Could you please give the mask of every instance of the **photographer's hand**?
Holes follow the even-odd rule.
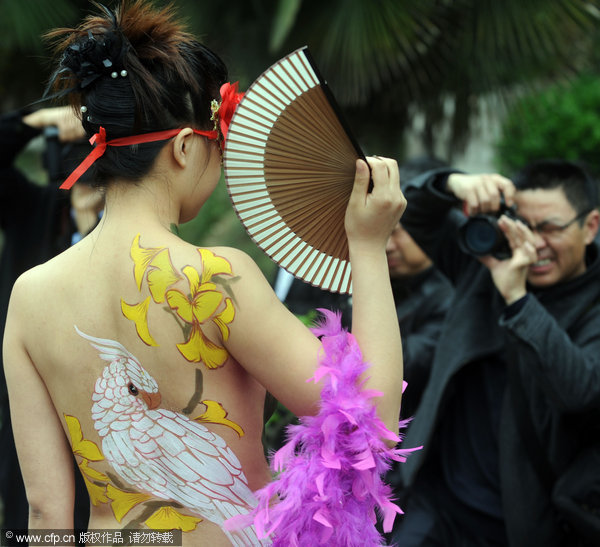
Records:
[[[28,115],[23,118],[23,122],[32,127],[40,129],[51,126],[57,127],[58,131],[58,137],[61,142],[69,142],[85,138],[85,134],[81,122],[75,114],[72,108],[68,106],[60,107],[43,108]]]
[[[537,260],[537,252],[535,246],[534,235],[529,228],[520,222],[503,215],[499,219],[498,224],[509,243],[512,253],[512,258],[505,260],[499,260],[491,256],[480,257],[480,261],[490,270],[495,285],[508,306],[523,297],[527,293],[526,286],[527,275],[529,266]]]
[[[470,174],[452,173],[448,178],[446,187],[447,191],[459,199],[463,200],[465,213],[469,216],[473,214],[495,212],[499,210],[502,195],[507,206],[512,206],[514,202],[515,187],[511,180],[499,174]]]

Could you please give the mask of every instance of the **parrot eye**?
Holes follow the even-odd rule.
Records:
[[[137,396],[138,394],[138,389],[132,384],[134,383],[130,383],[128,386],[129,394],[130,392],[133,396]]]

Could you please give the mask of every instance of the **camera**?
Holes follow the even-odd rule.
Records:
[[[69,175],[85,158],[89,153],[91,149],[89,142],[84,139],[71,142],[60,142],[58,128],[54,126],[46,126],[43,131],[45,144],[42,161],[45,168],[48,174],[48,181],[53,184],[61,184]],[[78,181],[91,183],[92,179],[93,171],[91,170],[83,174]]]
[[[458,242],[462,250],[467,253],[477,257],[490,255],[500,260],[508,259],[513,255],[508,242],[502,231],[498,225],[498,220],[503,214],[513,219],[517,219],[516,211],[515,207],[507,207],[503,199],[501,199],[501,205],[499,211],[493,214],[479,214],[469,217],[465,223],[460,227],[458,237]]]

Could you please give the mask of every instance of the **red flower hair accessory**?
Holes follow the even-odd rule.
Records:
[[[234,113],[244,94],[238,91],[238,82],[231,84],[227,82],[220,87],[221,102],[214,100],[211,103],[211,109],[212,113],[211,120],[214,121],[214,129],[220,132],[221,140],[221,146],[223,149],[226,139],[229,125]]]

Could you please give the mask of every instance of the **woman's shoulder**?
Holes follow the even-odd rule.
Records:
[[[252,257],[247,253],[237,248],[226,246],[199,246],[189,243],[185,243],[177,249],[176,255],[178,256],[177,262],[180,267],[187,265],[197,268],[204,278],[207,276],[222,275],[237,277],[243,276],[253,278],[256,276],[261,276],[262,272]]]
[[[12,298],[26,298],[27,296],[34,297],[37,292],[41,290],[47,290],[48,284],[52,282],[56,275],[63,267],[63,261],[57,256],[47,262],[35,266],[20,274],[13,285],[12,294]]]

